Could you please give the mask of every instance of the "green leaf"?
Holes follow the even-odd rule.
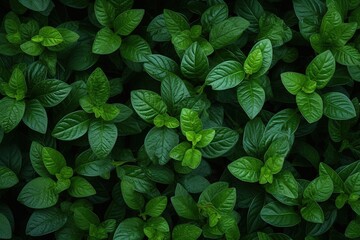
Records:
[[[182,160],[182,166],[184,166],[188,167],[192,169],[196,169],[200,164],[201,162],[202,156],[201,152],[197,149],[191,149],[193,148],[186,150],[184,156]]]
[[[319,174],[320,176],[325,175],[329,176],[331,179],[333,183],[334,187],[334,193],[340,193],[343,191],[344,187],[344,183],[342,179],[340,177],[337,172],[336,172],[326,164],[322,162],[321,162],[319,166]]]
[[[150,23],[148,24],[147,31],[151,36],[153,41],[160,42],[165,42],[171,40],[171,36],[166,27],[165,19],[163,14],[160,14],[152,19]]]
[[[125,11],[120,14],[115,18],[114,23],[114,27],[115,33],[124,36],[131,34],[140,23],[144,15],[145,11],[142,9],[131,9],[126,11]]]
[[[57,203],[59,195],[55,193],[55,189],[56,183],[52,179],[45,177],[39,177],[33,179],[25,185],[19,194],[17,200],[21,203],[30,208],[40,209],[47,208],[53,206]]]
[[[271,202],[266,205],[263,208],[260,213],[261,218],[267,223],[273,226],[278,227],[291,227],[297,225],[301,220],[300,216],[296,213],[292,207],[283,205],[277,202]]]
[[[303,86],[307,80],[308,79],[306,75],[300,73],[292,72],[286,72],[279,75],[281,76],[281,80],[287,91],[292,94],[295,95],[301,91],[303,87]]]
[[[101,25],[111,28],[113,26],[113,22],[115,18],[115,9],[113,5],[110,1],[104,0],[96,0],[94,4],[94,9],[96,18]]]
[[[197,220],[199,217],[198,207],[197,207],[196,203],[189,193],[179,184],[177,184],[175,192],[175,196],[171,197],[171,201],[174,208],[178,216],[182,217],[186,219]]]
[[[158,197],[152,198],[146,205],[144,214],[148,215],[152,217],[159,217],[164,211],[167,205],[167,197],[165,196],[160,196]]]
[[[115,34],[110,28],[105,27],[100,30],[96,33],[95,39],[92,46],[92,52],[95,54],[101,54],[103,55],[110,54],[116,51],[120,47],[121,43],[121,37]]]
[[[147,55],[147,60],[144,64],[144,70],[153,78],[160,81],[163,81],[172,77],[176,79],[175,74],[179,71],[179,67],[177,63],[173,60],[172,59],[162,55],[158,54]]]
[[[238,86],[237,91],[237,98],[240,105],[250,119],[252,119],[256,117],[261,110],[265,102],[265,92],[262,86],[260,85],[255,81],[249,80],[245,80],[247,81],[244,81]]]
[[[92,185],[84,178],[79,176],[76,176],[71,178],[71,185],[69,189],[68,190],[69,195],[73,197],[80,198],[84,197],[88,197],[96,194],[96,191]]]
[[[244,63],[244,70],[246,74],[251,75],[256,72],[259,71],[262,66],[263,59],[261,50],[258,48],[257,48],[248,55]]]
[[[82,205],[78,206],[73,210],[74,214],[73,216],[74,222],[77,227],[82,230],[90,230],[88,229],[92,226],[90,225],[97,225],[101,222],[100,221],[97,215],[89,208],[85,206],[80,206]]]
[[[347,120],[356,117],[356,114],[354,106],[350,99],[345,95],[343,93],[337,92],[331,92],[323,95],[324,109],[324,115],[331,119],[336,120]]]
[[[334,56],[337,62],[343,65],[350,66],[359,65],[360,63],[360,52],[355,48],[351,46],[347,45],[343,46],[342,46],[335,49],[333,51]]]
[[[267,184],[266,187],[267,192],[268,192],[275,196],[279,196],[277,195],[283,196],[294,199],[298,198],[298,193],[299,191],[298,184],[292,173],[288,171],[283,171],[276,175],[273,179],[273,183],[271,184]]]
[[[230,188],[228,187],[228,183],[224,182],[217,182],[210,185],[200,194],[198,204],[201,205],[207,205],[208,203],[212,203],[215,208],[219,211],[223,213],[228,213],[232,211],[235,205],[236,201],[236,193],[235,188]]]
[[[128,181],[124,180],[122,180],[121,183],[121,190],[122,196],[125,202],[128,207],[135,210],[139,210],[142,209],[145,203],[144,197],[138,192],[134,190],[134,185]]]
[[[323,223],[324,221],[324,214],[322,209],[318,203],[314,201],[311,201],[307,203],[306,206],[302,207],[300,212],[302,216],[306,221],[314,223]]]
[[[346,228],[345,232],[345,236],[352,239],[360,237],[360,220],[358,216],[357,218],[351,221],[350,222]]]
[[[90,146],[93,151],[98,158],[103,158],[110,154],[116,142],[118,136],[118,132],[116,127],[115,124],[106,122],[101,120],[93,120],[90,124],[88,134],[88,138]]]
[[[222,156],[232,149],[236,144],[239,138],[239,133],[229,128],[223,127],[219,127],[217,128],[212,128],[215,130],[215,134],[214,138],[209,145],[208,145],[200,150],[202,151],[204,157],[209,158],[216,158]]]
[[[190,29],[190,26],[186,18],[181,14],[168,9],[164,9],[163,14],[167,31],[169,32],[171,36],[174,36],[180,32]]]
[[[130,35],[122,41],[122,43],[120,47],[120,52],[122,57],[127,60],[134,62],[146,62],[146,57],[152,53],[149,44],[141,37],[137,35]]]
[[[147,154],[152,161],[157,164],[164,165],[170,160],[170,152],[179,142],[179,137],[175,131],[164,127],[160,128],[154,127],[148,133],[145,138],[144,142],[144,146]]]
[[[79,138],[85,134],[88,130],[90,122],[90,119],[89,114],[82,110],[80,110],[68,114],[63,117],[55,126],[52,132],[52,136],[60,140],[67,141],[73,140]]]
[[[39,31],[39,35],[44,39],[41,41],[41,45],[46,46],[44,47],[49,47],[58,45],[63,42],[63,38],[59,31],[55,28],[50,26],[44,26],[46,27],[42,27]]]
[[[209,36],[209,41],[213,47],[215,49],[219,49],[231,44],[238,40],[244,31],[248,28],[250,24],[246,19],[239,17],[231,17],[219,23],[218,23],[212,27]]]
[[[227,61],[225,61],[221,63],[216,66],[210,71],[206,77],[206,81],[205,79],[206,84],[211,86],[213,90],[224,90],[229,89],[235,87],[240,84],[245,77],[245,73],[243,67],[239,62],[231,60]]]
[[[4,166],[0,166],[0,189],[5,189],[10,188],[17,184],[19,181],[19,180],[15,173],[10,169]]]
[[[52,148],[48,147],[43,147],[41,153],[42,160],[46,169],[47,169],[50,174],[54,175],[58,173],[60,173],[61,169],[66,166],[66,162],[64,156],[58,151]]]
[[[206,129],[199,132],[200,136],[201,134],[201,139],[196,145],[197,148],[203,148],[209,145],[214,138],[215,136],[215,130],[213,129]]]
[[[37,210],[32,213],[27,223],[26,228],[26,233],[27,235],[35,237],[47,235],[47,234],[52,233],[58,230],[64,226],[67,220],[67,216],[59,209],[54,207],[46,209],[38,210]]]
[[[34,11],[40,12],[45,11],[48,7],[51,1],[52,0],[19,0],[19,4],[20,3],[27,8]]]
[[[236,1],[235,8],[234,10],[236,14],[244,18],[250,22],[250,26],[247,29],[253,32],[257,32],[259,28],[258,24],[260,17],[264,14],[264,10],[261,4],[256,0],[247,0],[243,1]]]
[[[259,20],[259,32],[257,36],[257,40],[268,39],[271,41],[273,47],[277,47],[281,46],[292,39],[292,32],[291,30],[282,19],[276,16],[275,14],[266,12],[266,13],[261,16]]]
[[[216,4],[210,7],[203,12],[201,16],[201,24],[206,31],[210,30],[213,26],[227,19],[229,11],[227,5],[223,3],[218,3],[220,4]]]
[[[172,239],[177,240],[196,240],[201,236],[202,230],[202,229],[194,225],[190,224],[179,224],[174,227],[172,234]]]
[[[326,175],[322,175],[312,180],[309,184],[304,190],[303,196],[306,198],[311,199],[317,202],[323,202],[329,199],[333,192],[334,188],[333,182],[332,181],[330,177]]]
[[[260,170],[263,165],[263,162],[260,160],[256,158],[250,157],[242,157],[238,159],[229,164],[228,167],[227,167],[231,174],[240,180],[247,182],[259,182]]]
[[[186,151],[192,147],[191,143],[190,143],[186,141],[182,142],[176,146],[170,151],[169,156],[174,159],[180,161],[182,161],[184,157]]]
[[[185,77],[193,79],[200,78],[204,77],[207,72],[209,67],[209,63],[207,57],[198,42],[194,42],[185,52],[181,62],[181,71],[182,73]]]
[[[115,231],[113,239],[118,240],[141,240],[145,238],[143,230],[144,226],[144,222],[139,218],[135,217],[131,218],[128,218],[122,221],[118,226]]]
[[[154,92],[147,90],[135,90],[131,92],[131,102],[134,109],[139,116],[144,120],[150,123],[151,123],[156,116],[160,114],[163,114],[167,112],[167,107],[166,105],[158,94]]]
[[[0,221],[2,224],[0,226],[0,238],[5,239],[11,239],[12,237],[12,229],[11,224],[9,220],[4,214],[0,213]]]
[[[68,84],[60,80],[54,79],[46,79],[46,80],[38,82],[32,89],[32,94],[33,98],[37,99],[44,107],[53,107],[57,105],[65,99],[69,94],[71,90],[71,86]]]
[[[322,117],[323,113],[323,101],[319,94],[315,92],[309,94],[303,92],[299,92],[296,96],[296,102],[300,111],[302,115],[306,120],[307,122],[312,123],[317,122]]]
[[[265,128],[265,126],[259,117],[254,119],[247,122],[244,129],[243,140],[243,147],[247,154],[252,155],[250,156],[255,156],[259,155],[262,147],[261,142],[264,134]]]
[[[315,81],[317,84],[317,89],[321,89],[325,87],[331,79],[333,76],[335,72],[335,64],[336,66],[335,60],[330,50],[328,50],[324,52],[315,57],[306,68],[306,74],[309,78],[311,80]]]
[[[359,181],[360,177],[360,173],[355,173],[353,174],[352,174],[348,177],[347,178],[345,182],[345,189],[348,191],[346,192],[353,193],[359,195],[360,195],[360,186]]]
[[[0,127],[7,133],[13,130],[20,122],[25,112],[25,103],[23,100],[19,101],[12,99],[8,97],[5,97],[0,100]]]
[[[198,113],[193,110],[187,108],[183,108],[180,115],[180,122],[181,130],[184,136],[186,136],[186,132],[188,132],[192,131],[196,133],[200,132],[202,129],[202,123],[198,115]]]
[[[252,78],[255,79],[253,78],[259,77],[265,74],[269,69],[271,65],[273,56],[273,49],[271,41],[268,39],[264,39],[259,41],[254,45],[249,53],[250,56],[254,51],[259,51],[256,49],[260,49],[262,54],[262,65],[260,69],[256,72],[252,74]]]
[[[18,67],[13,70],[8,84],[6,88],[5,89],[6,94],[10,97],[14,98],[17,100],[21,100],[25,98],[27,91],[27,87],[25,79],[25,77],[22,70]]]
[[[47,130],[48,120],[47,114],[45,109],[40,103],[38,100],[34,99],[27,102],[26,103],[26,107],[24,115],[22,119],[23,122],[30,128],[35,131],[40,133],[45,134]]]
[[[90,150],[92,149],[88,149],[77,156],[75,160],[75,169],[74,169],[79,175],[92,177],[97,176],[101,176],[106,173],[112,170],[114,166],[113,166],[111,161],[108,157],[104,159],[96,157],[96,155]]]
[[[30,158],[31,164],[34,169],[36,173],[43,177],[49,177],[50,175],[44,164],[43,160],[42,159],[42,150],[43,146],[39,143],[35,141],[34,140],[31,144],[30,151]]]
[[[101,68],[96,68],[90,75],[87,81],[87,89],[88,95],[92,104],[96,106],[101,106],[106,103],[110,96],[110,85],[108,79],[105,74],[102,70]]]
[[[21,50],[25,53],[31,56],[37,56],[41,55],[44,50],[44,48],[41,44],[30,41],[26,41],[20,45]]]

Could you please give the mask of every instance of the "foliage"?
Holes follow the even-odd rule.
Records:
[[[360,130],[359,126],[360,38],[360,2],[356,0],[182,0],[178,1],[88,0],[0,0],[1,25],[0,30],[0,239],[33,239],[40,238],[66,240],[97,239],[134,240],[193,240],[197,239],[264,240],[305,239],[310,240],[360,239]]]

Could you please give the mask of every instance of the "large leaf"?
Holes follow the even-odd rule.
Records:
[[[224,90],[229,89],[235,87],[241,83],[245,76],[245,73],[243,67],[239,62],[230,60],[221,63],[214,67],[209,73],[206,77],[206,81],[205,79],[206,84],[211,86],[213,90]]]
[[[334,187],[333,183],[330,177],[326,175],[320,175],[320,176],[316,178],[312,181],[309,184],[304,190],[304,198],[308,198],[313,200],[317,202],[323,202],[330,198],[333,192],[334,188]]]
[[[47,114],[45,109],[38,100],[35,99],[30,101],[26,102],[26,107],[24,115],[22,119],[25,124],[31,129],[40,133],[45,134],[47,130],[48,120]]]
[[[306,72],[306,74],[309,78],[317,83],[317,88],[320,89],[324,88],[331,79],[333,75],[335,72],[335,64],[336,66],[335,60],[330,50],[327,50],[314,58],[307,67]]]
[[[68,141],[73,140],[79,138],[85,134],[88,130],[89,125],[90,123],[90,119],[89,114],[82,110],[80,110],[68,114],[66,115],[57,123],[52,132],[52,136],[58,139]]]
[[[96,106],[101,106],[106,103],[106,102],[110,96],[110,85],[108,80],[105,74],[102,70],[101,68],[96,68],[90,75],[87,81],[87,87],[88,95],[92,104]]]
[[[203,156],[207,158],[216,158],[222,156],[232,149],[236,144],[239,138],[239,136],[238,132],[226,127],[219,127],[217,128],[212,128],[215,130],[215,134],[214,138],[209,145],[208,145],[204,148],[201,149]]]
[[[56,183],[52,179],[44,177],[39,177],[35,178],[25,185],[19,194],[17,200],[28,207],[38,209],[47,208],[53,206],[57,203],[59,195],[55,191],[55,187]]]
[[[179,70],[179,67],[177,63],[173,60],[172,59],[162,55],[157,54],[153,54],[148,56],[147,55],[147,60],[144,64],[144,70],[152,77],[157,80],[162,81],[171,77],[176,74]]]
[[[211,29],[209,37],[209,41],[213,47],[215,49],[219,49],[224,47],[234,42],[239,39],[239,38],[245,30],[249,27],[250,23],[245,19],[240,17],[231,17],[213,26]]]
[[[19,4],[20,3],[27,8],[31,10],[40,12],[45,11],[48,7],[51,1],[52,0],[19,0]]]
[[[302,90],[303,86],[307,80],[307,76],[304,75],[299,73],[293,72],[286,72],[281,74],[281,80],[287,91],[292,94],[295,95],[300,91]]]
[[[66,224],[67,218],[66,214],[63,213],[60,209],[53,207],[51,208],[50,208],[39,210],[34,211],[31,215],[26,226],[26,234],[34,237],[43,236],[50,233],[54,232],[58,230]]]
[[[169,129],[165,127],[159,128],[153,127],[148,133],[144,141],[145,149],[150,159],[157,164],[163,165],[167,163],[170,159],[170,152],[179,142],[179,138],[177,134],[173,129]]]
[[[117,35],[109,28],[105,27],[98,31],[95,37],[95,39],[92,46],[92,52],[96,54],[103,54],[103,55],[112,53],[114,52],[120,47],[121,43],[121,37]]]
[[[100,120],[93,120],[90,124],[89,128],[88,137],[89,143],[91,148],[97,157],[103,158],[110,154],[115,144],[117,139],[118,133],[116,126],[112,123],[110,123]]]
[[[115,9],[111,2],[106,0],[96,0],[94,4],[94,9],[96,18],[100,24],[109,28],[113,26],[113,22],[115,18]]]
[[[128,218],[121,222],[116,229],[113,238],[115,240],[142,240],[144,237],[143,226],[144,228],[144,223],[140,218],[134,217],[132,218]]]
[[[151,49],[149,45],[143,38],[138,35],[131,35],[126,38],[123,41],[120,47],[120,51],[123,58],[130,61],[135,62],[146,62],[146,56],[150,55],[151,53]]]
[[[23,100],[19,101],[16,100],[8,97],[4,97],[4,98],[0,100],[0,126],[6,133],[12,131],[20,122],[25,112],[25,103]]]
[[[164,9],[164,14],[163,14],[165,22],[166,28],[171,35],[173,36],[182,31],[190,29],[189,23],[188,23],[186,18],[181,14],[168,9]]]
[[[131,9],[126,11],[125,11],[120,14],[116,17],[114,21],[114,25],[115,33],[125,36],[129,35],[130,33],[134,31],[141,21],[144,15],[144,10],[142,9]]]
[[[252,119],[256,117],[261,110],[265,102],[265,92],[262,86],[257,83],[258,82],[253,81],[249,80],[251,81],[244,81],[238,86],[237,91],[237,98],[240,105],[250,119]]]
[[[209,67],[209,65],[207,57],[201,47],[197,42],[194,42],[185,52],[182,59],[181,64],[181,70],[182,74],[188,78],[200,78],[204,76],[207,72]]]
[[[154,92],[147,90],[135,90],[131,92],[131,102],[134,109],[139,116],[144,120],[148,122],[152,122],[155,117],[160,114],[166,113],[167,111],[167,107],[166,105],[158,94]]]
[[[297,214],[293,208],[289,206],[283,205],[277,202],[271,202],[266,205],[263,208],[260,213],[261,218],[266,222],[271,225],[277,227],[291,227],[297,225],[301,220],[300,216]]]
[[[32,89],[32,96],[38,100],[44,107],[53,107],[57,105],[67,97],[71,90],[71,86],[64,82],[60,80],[54,79],[48,79],[37,83]]]
[[[308,94],[303,92],[299,92],[296,96],[296,102],[300,111],[302,115],[309,123],[313,123],[317,121],[322,117],[323,113],[323,101],[319,94],[315,92]]]
[[[228,169],[231,173],[234,176],[240,180],[247,182],[258,182],[260,174],[260,170],[264,163],[260,160],[252,157],[243,157],[241,158],[236,160],[228,165]]]
[[[347,120],[356,117],[356,114],[354,106],[350,99],[345,95],[343,93],[337,92],[331,92],[323,95],[324,109],[324,115],[330,118],[330,119],[339,120]]]

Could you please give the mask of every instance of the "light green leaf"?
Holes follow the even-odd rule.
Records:
[[[293,208],[289,206],[283,205],[277,202],[271,202],[266,205],[263,208],[260,213],[261,218],[267,223],[273,226],[278,227],[291,227],[297,225],[301,220],[300,216],[297,214]]]
[[[152,123],[154,118],[159,114],[163,114],[167,112],[167,107],[163,100],[161,98],[157,93],[147,90],[135,90],[131,92],[131,102],[133,107],[136,112],[141,118],[147,122]]]
[[[31,56],[37,56],[42,55],[40,54],[44,51],[44,47],[41,44],[33,42],[34,41],[26,41],[20,45],[21,50],[25,53]]]
[[[5,131],[3,132],[7,133],[13,130],[20,122],[25,112],[25,103],[23,100],[19,101],[16,100],[8,97],[5,97],[0,100],[0,127]]]
[[[45,109],[40,103],[38,100],[34,99],[27,102],[26,103],[26,107],[24,115],[22,119],[23,122],[30,128],[35,131],[40,133],[45,134],[47,130],[48,120],[47,114]]]
[[[89,143],[91,148],[97,157],[98,156],[99,158],[103,158],[110,154],[116,142],[118,134],[117,128],[116,128],[115,124],[106,122],[101,120],[93,120],[90,124],[89,128],[88,137]]]
[[[145,11],[142,9],[131,9],[126,11],[125,11],[120,14],[115,18],[114,23],[114,29],[116,34],[119,34],[123,36],[127,36],[128,35],[135,30],[135,29],[140,23],[144,15]]]
[[[260,49],[262,54],[262,65],[260,69],[256,72],[252,74],[252,78],[255,79],[253,78],[259,77],[265,74],[269,69],[271,65],[273,56],[273,48],[270,40],[268,39],[264,39],[259,41],[254,45],[249,53],[249,55],[253,53],[251,52],[258,51],[257,49]]]
[[[331,119],[336,120],[347,120],[356,117],[356,112],[353,104],[349,98],[345,95],[343,93],[337,92],[331,92],[323,95],[324,109],[324,115]]]
[[[44,177],[39,177],[32,180],[26,184],[19,194],[17,200],[21,203],[30,208],[40,209],[45,208],[53,206],[57,203],[59,195],[55,192],[55,188],[56,184],[55,181],[50,178]]]
[[[243,67],[239,62],[231,60],[227,61],[225,61],[221,63],[216,66],[210,71],[206,77],[206,81],[205,79],[206,84],[211,86],[213,90],[224,90],[229,89],[235,87],[241,83],[245,76],[245,73]]]
[[[196,169],[200,164],[201,162],[202,156],[201,152],[197,149],[191,149],[193,148],[186,150],[181,164],[184,166],[188,167],[192,169]]]
[[[237,98],[240,105],[250,119],[252,119],[256,117],[261,110],[265,102],[265,92],[262,86],[260,85],[255,81],[249,80],[245,80],[247,81],[244,81],[238,86],[237,91]]]
[[[298,193],[299,191],[298,184],[292,173],[288,171],[283,171],[276,175],[273,179],[273,183],[271,184],[267,184],[266,187],[267,192],[268,192],[275,196],[279,195],[294,199],[298,198]]]
[[[188,132],[192,131],[196,133],[200,132],[202,129],[202,123],[199,117],[197,112],[193,110],[187,108],[183,108],[180,115],[180,122],[181,130],[184,136],[186,136],[186,132]]]
[[[337,62],[343,65],[350,66],[359,65],[360,63],[360,52],[355,48],[351,46],[347,45],[343,46],[342,46],[335,49],[333,51],[334,56]]]
[[[85,134],[88,130],[89,125],[90,123],[90,119],[89,114],[82,110],[80,110],[68,114],[66,115],[57,123],[52,132],[52,136],[60,140],[67,141],[73,140],[79,138]]]
[[[296,96],[296,102],[300,111],[302,115],[306,120],[307,122],[312,123],[317,122],[322,117],[323,113],[323,101],[319,94],[315,92],[308,94],[303,92],[299,92]]]
[[[332,77],[335,72],[335,64],[336,66],[335,59],[330,50],[328,50],[324,52],[315,57],[306,68],[306,74],[309,78],[311,80],[315,81],[317,84],[317,89],[321,89],[325,87]]]
[[[87,197],[91,196],[96,194],[96,191],[92,185],[84,178],[79,176],[76,176],[71,178],[71,185],[69,189],[67,190],[70,196],[78,198]]]
[[[300,91],[302,90],[303,86],[307,80],[308,79],[306,75],[300,73],[292,72],[286,72],[279,75],[281,76],[281,80],[284,86],[288,92],[294,95],[295,95]]]
[[[100,30],[96,33],[95,39],[92,46],[92,52],[95,54],[101,54],[103,55],[110,54],[116,51],[120,47],[121,43],[121,37],[115,34],[110,28],[105,27]]]
[[[244,70],[246,74],[251,75],[256,72],[259,71],[262,66],[263,59],[261,50],[258,48],[257,48],[248,55],[244,63]]]
[[[214,138],[215,136],[215,130],[213,129],[206,129],[199,132],[200,136],[201,134],[201,139],[196,145],[197,148],[203,148],[209,145]]]
[[[246,19],[239,17],[231,17],[219,23],[218,23],[212,27],[209,36],[209,41],[213,47],[215,49],[219,49],[231,44],[238,40],[244,31],[248,28],[250,24]]]
[[[66,161],[64,157],[60,152],[55,149],[48,147],[43,147],[41,153],[41,157],[45,167],[47,169],[50,174],[54,175],[58,173],[60,173],[61,169],[66,166]]]
[[[41,41],[41,45],[46,46],[44,47],[49,47],[58,45],[63,42],[63,38],[59,31],[55,28],[50,26],[44,26],[46,27],[42,27],[39,31],[39,34],[42,38],[43,36],[43,41]]]
[[[148,215],[152,217],[158,217],[162,214],[165,209],[167,205],[167,197],[165,196],[161,196],[153,198],[146,204],[144,214]]]
[[[202,78],[207,72],[209,67],[209,63],[207,57],[201,47],[197,42],[194,42],[185,52],[181,62],[181,71],[184,76],[191,79],[195,78]]]

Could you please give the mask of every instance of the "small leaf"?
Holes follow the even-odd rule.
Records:
[[[309,78],[311,80],[315,81],[317,84],[317,88],[320,89],[324,88],[331,79],[333,76],[335,72],[335,64],[336,66],[335,60],[331,52],[331,51],[328,50],[324,52],[315,57],[306,68],[306,74]]]
[[[271,225],[277,227],[291,227],[297,225],[301,220],[300,216],[295,212],[293,208],[289,206],[283,205],[277,202],[271,202],[266,205],[263,208],[260,213],[261,218],[266,222]]]
[[[69,189],[68,190],[69,195],[73,197],[80,198],[84,197],[88,197],[96,194],[96,191],[92,185],[84,178],[79,176],[76,176],[71,178],[71,185]]]
[[[53,207],[51,208],[50,208],[39,210],[34,211],[31,215],[26,226],[26,234],[34,237],[43,236],[56,231],[58,230],[64,226],[67,220],[67,217],[60,209]]]
[[[263,165],[263,163],[261,160],[251,157],[243,157],[236,160],[231,163],[227,167],[231,174],[240,180],[247,182],[259,182],[260,170]]]
[[[152,217],[158,217],[162,214],[165,209],[167,205],[167,197],[165,196],[160,196],[158,197],[153,198],[146,204],[145,209],[145,214],[148,215]]]
[[[110,154],[116,142],[118,136],[118,132],[116,127],[115,124],[106,122],[101,120],[92,120],[89,127],[88,137],[89,143],[91,148],[97,157],[98,156],[99,158],[103,158]]]
[[[302,90],[303,85],[304,85],[307,80],[307,77],[304,75],[299,73],[291,72],[286,72],[281,74],[281,80],[287,91],[292,94],[295,95]]]
[[[260,85],[255,81],[249,80],[251,81],[248,80],[244,81],[238,86],[237,91],[237,98],[240,105],[250,119],[252,119],[256,117],[262,109],[263,106],[265,102],[265,92],[262,86]]]
[[[347,120],[356,117],[356,114],[354,106],[350,99],[345,95],[343,93],[337,92],[331,92],[323,95],[324,109],[324,115],[331,119],[336,120]]]
[[[39,35],[44,38],[42,42],[41,40],[41,44],[46,47],[49,47],[58,45],[63,42],[63,38],[59,31],[55,28],[50,26],[44,26],[46,27],[42,27],[39,31]]]
[[[302,115],[306,120],[307,122],[312,123],[317,122],[322,117],[323,113],[323,101],[319,94],[315,92],[309,94],[303,92],[299,92],[296,96],[296,102],[300,111]]]
[[[147,90],[135,90],[131,92],[131,102],[134,109],[139,116],[143,119],[148,122],[152,122],[155,117],[159,114],[163,114],[167,112],[167,107],[166,105],[158,94],[154,92]]]
[[[135,29],[140,23],[144,15],[145,11],[142,9],[131,9],[126,11],[125,11],[120,14],[116,17],[114,21],[114,25],[115,33],[124,36],[126,36],[133,32]]]
[[[185,52],[181,62],[181,71],[185,77],[193,79],[194,78],[202,78],[207,72],[209,67],[209,63],[207,57],[201,47],[197,42],[194,42]]]
[[[116,51],[120,47],[121,43],[121,37],[117,35],[109,28],[105,27],[98,31],[95,37],[95,39],[92,46],[92,52],[96,54],[101,54],[103,55],[110,54]]]
[[[80,110],[68,114],[66,115],[57,123],[52,132],[52,136],[56,138],[64,141],[68,141],[73,140],[79,138],[85,134],[88,130],[89,125],[90,123],[90,119],[89,114],[84,111]]]

